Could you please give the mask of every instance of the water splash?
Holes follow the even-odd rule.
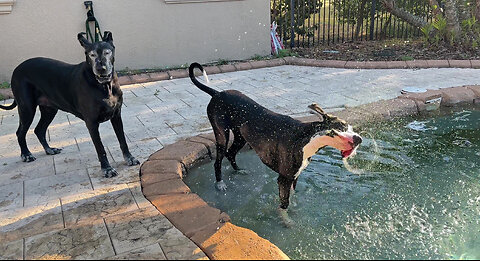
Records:
[[[373,155],[373,159],[362,169],[352,167],[348,161],[348,158],[343,158],[342,160],[345,167],[348,171],[352,173],[357,175],[361,175],[365,173],[365,171],[367,171],[371,169],[371,168],[375,163],[379,157],[380,153],[380,150],[378,145],[374,137],[370,133],[366,131],[363,131],[359,133],[360,135],[364,136],[364,134],[368,134],[367,135],[371,141],[373,146],[373,151],[372,149]]]
[[[434,126],[428,127],[427,125],[428,121],[416,121],[415,119],[415,121],[408,123],[406,127],[412,130],[421,132],[425,132],[431,130],[437,130],[437,127],[432,127]]]

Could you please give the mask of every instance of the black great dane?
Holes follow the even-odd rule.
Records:
[[[94,43],[89,42],[82,33],[78,33],[78,40],[85,50],[86,61],[76,65],[72,65],[59,61],[46,58],[32,58],[22,63],[14,70],[11,81],[11,85],[14,96],[14,103],[9,106],[0,106],[1,109],[10,110],[18,106],[18,110],[20,121],[19,127],[16,133],[21,151],[21,156],[24,162],[30,162],[36,160],[26,145],[26,134],[33,120],[38,105],[41,112],[41,118],[34,131],[48,156],[60,153],[61,149],[49,147],[46,138],[46,131],[59,109],[71,113],[85,122],[96,150],[105,177],[113,177],[119,174],[110,165],[103,145],[101,141],[98,128],[100,123],[110,120],[120,145],[126,163],[130,166],[139,164],[139,161],[132,156],[127,146],[121,116],[122,94],[114,68],[114,61],[115,49],[111,32],[105,32],[102,41]]]
[[[354,154],[362,139],[357,133],[353,132],[352,127],[344,121],[334,116],[327,114],[315,103],[308,107],[319,117],[318,121],[305,123],[285,115],[278,114],[267,109],[237,90],[228,90],[219,92],[201,83],[195,77],[193,69],[197,68],[204,72],[202,66],[196,62],[189,66],[189,75],[193,83],[201,90],[212,96],[207,108],[207,114],[215,135],[217,152],[215,164],[216,188],[220,190],[226,190],[227,186],[222,179],[221,168],[221,163],[224,156],[228,159],[235,170],[240,170],[236,163],[235,158],[240,149],[247,143],[253,148],[264,164],[279,174],[278,181],[280,201],[280,213],[286,224],[290,223],[286,211],[289,205],[290,192],[294,190],[300,173],[309,163],[312,156],[323,147],[330,146],[340,150],[343,158],[349,157]],[[234,140],[231,146],[227,151],[230,129],[234,135]]]

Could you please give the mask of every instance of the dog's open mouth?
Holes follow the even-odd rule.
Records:
[[[352,146],[352,148],[348,150],[342,150],[341,153],[343,159],[345,159],[355,155],[356,153],[356,149],[358,148],[358,144],[357,146]]]
[[[351,156],[353,154],[354,150],[355,149],[350,149],[352,150],[347,150],[341,151],[342,158],[347,158]]]
[[[105,75],[95,75],[98,82],[103,83],[110,81],[111,81],[112,77],[112,74],[109,74]]]

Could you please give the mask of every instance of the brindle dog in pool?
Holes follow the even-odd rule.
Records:
[[[280,214],[286,224],[291,223],[286,212],[289,205],[290,192],[295,189],[298,178],[301,172],[309,163],[312,156],[323,147],[330,146],[340,150],[343,158],[351,156],[362,141],[362,137],[353,131],[351,126],[337,117],[327,114],[316,104],[308,106],[319,117],[318,121],[305,123],[287,116],[272,112],[240,92],[235,90],[217,91],[201,83],[195,77],[193,69],[197,68],[204,72],[203,67],[197,63],[192,63],[189,68],[189,75],[193,83],[201,90],[212,96],[207,108],[208,117],[213,129],[216,141],[216,160],[214,165],[216,180],[216,188],[224,191],[228,188],[222,179],[221,164],[224,157],[228,159],[235,170],[240,170],[235,161],[236,155],[247,142],[253,148],[264,164],[279,174],[278,181],[280,201]],[[227,151],[230,129],[234,135],[233,143]]]

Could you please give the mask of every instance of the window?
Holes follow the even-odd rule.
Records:
[[[16,0],[0,0],[0,15],[3,14],[8,14],[12,12],[12,8],[15,1]]]

